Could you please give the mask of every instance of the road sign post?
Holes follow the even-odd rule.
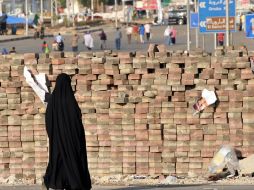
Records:
[[[230,31],[229,18],[230,20],[229,15],[230,17],[229,12],[229,1],[231,0],[226,0],[226,46],[228,47],[230,44],[230,38],[229,33]]]
[[[189,0],[187,0],[187,50],[190,51],[190,4]]]
[[[198,26],[195,30],[196,42],[196,48],[200,47],[199,46],[199,37]],[[199,14],[197,13],[198,11],[198,6],[196,5],[198,5],[197,1],[199,0],[195,0],[194,2],[195,10],[196,14]]]
[[[249,38],[254,38],[254,14],[248,14],[250,15],[246,15],[245,20],[246,24],[245,22],[246,30],[246,37]]]
[[[235,13],[236,5],[235,0],[203,0],[199,0],[199,28],[201,33],[215,33],[226,32],[226,2],[228,1],[228,5],[229,9],[228,13],[230,18],[229,17],[230,29],[231,31],[235,31]]]

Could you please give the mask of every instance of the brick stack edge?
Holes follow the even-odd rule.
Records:
[[[228,50],[225,55],[220,55],[220,49],[211,56],[201,52],[191,52],[188,56],[179,51],[175,53],[171,52],[156,53],[154,58],[148,57],[145,52],[137,52],[135,57],[131,56],[129,52],[82,52],[77,59],[73,53],[52,53],[48,56],[42,54],[38,55],[33,54],[13,55],[0,59],[0,171],[0,177],[7,177],[13,175],[19,178],[31,178],[33,183],[44,174],[48,158],[48,143],[45,128],[45,107],[25,81],[23,74],[23,68],[26,64],[30,69],[36,69],[40,72],[46,73],[50,82],[51,90],[54,88],[56,76],[60,73],[64,72],[72,76],[72,84],[75,95],[82,112],[82,118],[86,133],[86,141],[90,172],[94,176],[121,174],[172,175],[186,176],[190,172],[198,174],[204,174],[214,153],[221,145],[230,144],[240,151],[244,158],[254,152],[254,78],[250,66],[249,57],[254,53],[241,50]],[[219,101],[214,105],[207,108],[200,114],[193,116],[192,106],[204,88],[215,90]]]

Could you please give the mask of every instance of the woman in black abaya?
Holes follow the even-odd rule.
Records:
[[[87,160],[85,138],[85,134],[81,118],[81,112],[73,93],[71,86],[71,78],[66,74],[63,73],[57,76],[54,92],[50,95],[46,95],[45,101],[48,102],[46,113],[46,128],[49,139],[49,161],[45,176],[44,177],[44,183],[48,190],[50,188],[55,189],[80,190],[91,190],[91,183]]]

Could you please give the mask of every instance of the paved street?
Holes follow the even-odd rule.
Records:
[[[25,40],[14,41],[8,42],[0,42],[0,51],[2,47],[10,49],[12,46],[16,46],[17,52],[21,53],[28,52],[34,52],[41,53],[41,48],[42,40],[38,39],[37,40],[31,39],[27,39]],[[175,46],[170,46],[170,49],[178,50],[179,49],[186,49],[186,26],[176,26],[177,32],[177,38]],[[254,50],[254,40],[245,38],[244,32],[237,32],[233,34],[233,44],[237,46],[246,45],[250,50]],[[140,50],[145,51],[148,47],[149,43],[141,44],[133,41],[130,45],[127,44],[127,40],[124,28],[122,28],[123,35],[122,46],[122,51],[126,50],[131,51]],[[158,43],[156,44],[164,43],[164,39],[163,34],[166,26],[152,26],[152,38],[151,43]],[[107,43],[108,49],[115,49],[114,42],[114,37],[115,29],[111,26],[103,26],[103,27],[107,34],[108,38]],[[212,52],[214,48],[214,36],[211,34],[205,34],[205,48],[207,52]],[[98,32],[92,34],[94,38],[95,46],[94,50],[100,50],[100,42]],[[64,36],[65,40],[65,51],[71,51],[71,36]],[[83,44],[83,33],[81,30],[80,34],[79,47],[79,51],[87,51]],[[195,30],[191,29],[191,41],[192,39],[191,48],[195,48]],[[53,37],[44,39],[51,45],[53,41]],[[199,44],[202,48],[202,34],[199,37]],[[2,38],[4,37],[0,36],[0,40]]]
[[[121,187],[113,186],[115,187],[103,186],[98,187],[100,186],[93,187],[93,189],[91,190],[253,190],[254,188],[254,186],[246,186],[242,185],[232,186],[210,185],[211,186],[199,185],[168,185],[166,186],[137,186]],[[40,190],[40,186],[0,186],[0,190]]]

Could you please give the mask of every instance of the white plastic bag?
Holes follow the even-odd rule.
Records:
[[[208,168],[210,173],[214,173],[213,174],[222,172],[222,171],[225,167],[228,168],[228,169],[231,174],[231,176],[234,176],[236,170],[239,170],[239,163],[238,159],[234,150],[231,146],[227,145],[223,145],[219,150],[214,156],[209,167]]]

